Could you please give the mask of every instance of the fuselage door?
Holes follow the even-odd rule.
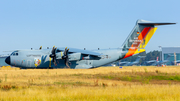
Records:
[[[31,67],[31,60],[27,60],[27,65],[25,66],[30,67]]]

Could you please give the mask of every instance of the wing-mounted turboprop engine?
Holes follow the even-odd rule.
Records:
[[[56,64],[56,51],[57,47],[56,49],[55,46],[52,48],[51,54],[48,56],[51,57],[54,64]]]
[[[70,68],[69,63],[69,51],[68,53],[69,49],[66,48],[68,47],[66,47],[63,53],[62,50],[58,50],[58,49],[53,47],[51,54],[52,53],[51,55],[50,53],[50,57],[54,59],[53,60],[54,64],[56,64],[56,60],[62,59],[65,60],[65,65],[69,68]]]
[[[69,61],[77,61],[82,60],[82,54],[80,53],[71,53],[73,54],[69,54],[69,55],[68,58],[69,56]]]
[[[62,59],[66,60],[65,61],[65,65],[69,68],[70,68],[69,63],[68,53],[69,49],[67,49],[67,46],[64,51],[64,56],[63,54]]]
[[[65,61],[65,65],[69,68],[70,68],[69,63],[68,53],[69,49],[67,49],[67,46],[65,49],[63,54],[62,51],[57,51],[57,46],[55,49],[55,45],[52,49],[51,54],[48,56],[51,57],[54,64],[56,64],[56,60],[59,59],[64,59]]]

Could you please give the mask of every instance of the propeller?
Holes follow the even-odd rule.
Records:
[[[48,56],[54,59],[52,60],[55,65],[56,63],[56,52],[55,54],[56,50],[55,46],[54,45],[51,52],[52,53]]]
[[[64,51],[64,56],[63,54],[62,59],[66,60],[65,61],[65,65],[69,68],[70,68],[69,63],[68,53],[69,49],[67,49],[67,46]],[[55,65],[56,63],[56,51],[57,47],[56,49],[54,45],[51,52],[52,53],[48,56],[54,59],[52,59],[52,60]]]
[[[65,65],[69,68],[70,68],[69,63],[68,53],[69,49],[67,49],[67,46],[64,51],[64,56],[61,58],[65,60]]]

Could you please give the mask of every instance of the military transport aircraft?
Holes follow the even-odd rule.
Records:
[[[175,23],[156,23],[148,21],[142,20],[137,20],[135,27],[133,29],[123,44],[121,48],[110,49],[98,50],[91,51],[78,49],[72,48],[60,48],[54,47],[51,49],[47,49],[31,50],[18,50],[14,51],[11,55],[6,58],[5,62],[10,65],[13,66],[23,68],[66,68],[81,69],[85,69],[94,68],[110,63],[114,61],[117,61],[131,56],[145,51],[145,47],[155,32],[157,28],[157,27],[154,26],[162,25],[177,24]]]

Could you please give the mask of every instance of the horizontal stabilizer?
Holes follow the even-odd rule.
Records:
[[[139,23],[137,24],[150,26],[153,25],[157,26],[160,25],[166,25],[175,24],[177,23]]]

